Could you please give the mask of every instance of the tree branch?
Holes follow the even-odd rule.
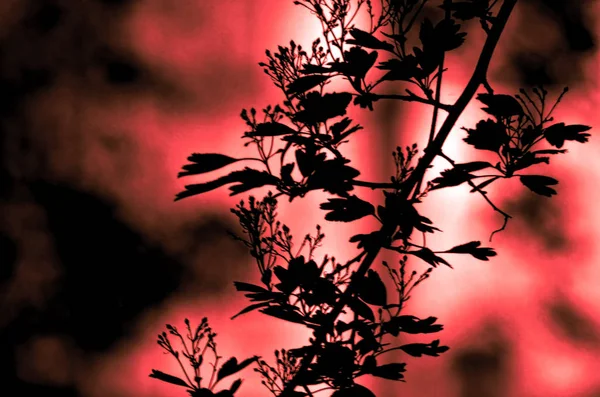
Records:
[[[425,172],[435,158],[440,153],[444,143],[458,119],[473,97],[479,87],[486,79],[488,68],[498,42],[517,0],[505,0],[500,9],[484,45],[473,74],[464,91],[453,106],[435,138],[425,151],[418,164],[405,183],[405,188],[401,192],[401,199],[407,200],[410,194],[417,184],[424,176]],[[357,281],[363,278],[377,257],[381,248],[396,230],[397,226],[390,223],[382,225],[381,231],[383,238],[382,244],[369,249],[359,268],[353,276],[351,282],[327,317],[322,326],[315,331],[312,346],[319,346],[326,341],[327,330],[332,328],[337,318],[345,307],[349,299],[353,296],[358,285]],[[301,381],[316,355],[317,349],[314,349],[303,358],[299,369],[294,376],[286,385],[279,397],[289,397]]]

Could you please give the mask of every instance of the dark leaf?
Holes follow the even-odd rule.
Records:
[[[333,93],[322,95],[318,92],[314,91],[307,94],[298,104],[303,109],[295,114],[294,120],[306,124],[316,124],[320,122],[324,122],[330,119],[338,116],[342,116],[346,114],[346,110],[352,99],[352,95],[348,93]]]
[[[300,171],[303,176],[306,177],[310,176],[314,171],[315,169],[319,168],[321,164],[325,161],[326,157],[326,153],[316,153],[302,150],[298,149],[295,153],[296,161],[298,165]]]
[[[242,379],[237,379],[237,380],[233,382],[229,390],[230,393],[234,394],[240,387],[242,383]]]
[[[476,192],[477,190],[478,189],[482,191],[483,191],[483,189],[492,183],[496,180],[500,178],[499,176],[495,176],[483,182],[478,185],[476,185],[477,189],[472,189],[469,191],[472,193]]]
[[[483,93],[477,95],[477,99],[488,107],[483,108],[483,110],[497,118],[503,117],[504,118],[509,118],[513,116],[520,116],[524,114],[521,104],[513,96],[501,94],[495,94]]]
[[[234,285],[237,291],[248,292],[253,292],[257,293],[264,292],[269,292],[268,290],[262,287],[255,285],[243,282],[235,281]]]
[[[480,247],[481,243],[480,241],[474,241],[456,246],[444,252],[450,253],[469,254],[478,259],[484,261],[488,261],[490,256],[491,257],[498,255],[492,248],[486,247]]]
[[[287,86],[287,91],[286,91],[288,95],[296,95],[301,94],[311,89],[328,80],[331,76],[317,75],[309,75],[298,78]]]
[[[386,288],[378,273],[370,268],[367,274],[358,284],[358,296],[367,303],[378,306],[384,306],[387,302]]]
[[[368,234],[359,234],[352,236],[349,240],[349,242],[358,242],[357,249],[364,249],[368,251],[372,251],[376,247],[380,246],[382,237],[380,231],[376,231]]]
[[[305,74],[317,74],[330,73],[334,71],[330,68],[324,67],[324,66],[309,64],[304,64],[302,70],[300,70],[300,73]]]
[[[465,42],[466,32],[459,33],[461,26],[451,19],[443,19],[436,25],[434,33],[435,35],[436,41],[435,45],[443,51],[451,51],[461,46]]]
[[[411,334],[422,334],[439,332],[443,329],[443,325],[439,324],[435,324],[437,318],[431,316],[425,319],[419,319],[418,317],[410,315],[401,315],[390,319],[390,321],[384,323],[382,327],[383,331],[397,337],[400,332]]]
[[[475,176],[461,169],[457,168],[446,170],[441,172],[441,176],[436,178],[432,180],[433,186],[430,190],[434,190],[448,187],[457,186],[472,179]]]
[[[303,316],[298,312],[293,310],[292,307],[288,308],[285,308],[281,306],[271,306],[259,311],[263,313],[286,321],[291,322],[297,323],[305,325],[305,320]]]
[[[233,192],[229,195],[234,195],[249,190],[267,185],[277,185],[279,179],[264,171],[260,171],[248,168],[240,171],[235,171],[214,181],[204,183],[188,185],[184,186],[186,190],[176,195],[175,201],[188,197],[208,192],[230,183],[240,183],[237,185],[231,186],[230,189]]]
[[[289,271],[281,266],[275,266],[273,269],[274,273],[281,282],[274,287],[286,294],[291,294],[299,285],[299,280],[295,279],[290,273]]]
[[[558,192],[548,186],[555,185],[559,183],[556,179],[550,177],[538,175],[528,175],[526,176],[521,176],[520,179],[521,183],[535,193],[545,196],[550,197]]]
[[[466,172],[472,172],[481,170],[487,168],[493,168],[493,165],[488,162],[480,161],[473,161],[475,162],[462,163],[458,163],[454,165],[454,169],[459,169]]]
[[[179,172],[178,177],[181,177],[206,173],[219,169],[240,160],[221,154],[206,153],[204,154],[194,153],[188,157],[188,161],[189,161],[195,164],[187,164],[182,167],[185,171]]]
[[[348,51],[344,52],[346,64],[340,64],[344,66],[341,70],[345,75],[363,79],[367,73],[376,62],[378,55],[376,51],[369,53],[363,49],[358,47],[353,47]]]
[[[358,384],[353,384],[350,388],[340,389],[335,391],[330,397],[377,397],[374,393],[367,388],[363,386]]]
[[[542,129],[538,126],[532,126],[530,125],[525,128],[522,131],[521,139],[520,140],[523,146],[529,145],[535,141],[536,139],[542,135]]]
[[[372,204],[359,198],[354,195],[352,195],[346,198],[340,198],[328,199],[328,202],[321,204],[319,208],[330,211],[326,214],[325,219],[330,221],[351,222],[373,214],[375,210]]]
[[[270,303],[268,302],[260,302],[262,303],[258,303],[250,305],[245,308],[235,315],[231,317],[232,320],[244,314],[259,308],[266,307],[270,305]]]
[[[566,125],[563,123],[558,123],[549,127],[544,130],[544,136],[549,143],[557,148],[561,148],[566,140],[571,141],[576,141],[582,143],[587,142],[590,135],[591,134],[583,132],[590,130],[591,127],[583,125]]]
[[[357,45],[368,48],[373,49],[380,49],[390,51],[394,51],[394,46],[389,43],[380,40],[375,37],[369,33],[356,28],[350,29],[350,33],[354,39],[347,39],[345,43]]]
[[[450,264],[442,258],[438,256],[432,251],[426,247],[416,251],[408,251],[405,253],[413,255],[418,257],[432,266],[435,267],[440,263],[452,268]]]
[[[199,389],[191,390],[187,390],[190,395],[190,397],[212,397],[217,396],[209,389],[205,388],[201,388]]]
[[[217,381],[218,381],[226,377],[236,373],[240,371],[257,360],[259,356],[254,356],[243,361],[239,363],[235,357],[231,358],[222,365],[217,374]]]
[[[297,134],[297,131],[291,128],[284,124],[276,122],[269,122],[265,123],[261,123],[256,126],[256,131],[248,132],[247,135],[252,137],[263,136],[279,136],[293,134]]]
[[[439,346],[439,340],[435,340],[429,344],[416,343],[400,346],[400,349],[412,356],[417,357],[421,357],[422,355],[435,356],[440,356],[438,355],[450,349],[446,346]]]
[[[280,172],[281,179],[283,183],[289,186],[294,186],[295,182],[291,175],[295,165],[294,163],[289,163],[282,166]]]
[[[355,297],[349,301],[348,305],[357,315],[373,322],[375,321],[374,314],[370,307],[359,298]]]
[[[510,167],[507,168],[511,171],[515,172],[529,167],[533,165],[542,163],[549,164],[549,157],[537,157],[534,152],[528,152],[516,160],[514,164]]]
[[[167,374],[163,372],[156,370],[153,369],[151,374],[149,376],[156,379],[169,383],[177,385],[187,387],[191,387],[183,380],[175,376]]]
[[[506,131],[506,128],[501,123],[490,120],[478,122],[475,129],[467,129],[468,137],[463,139],[467,143],[473,146],[477,149],[484,150],[489,150],[496,153],[501,147],[509,142],[510,138]]]
[[[272,273],[271,269],[265,269],[261,277],[261,282],[266,285],[269,286],[271,283]]]
[[[334,139],[339,137],[341,133],[349,127],[352,122],[353,121],[349,118],[347,117],[342,120],[334,124],[330,127],[330,131],[333,135]]]
[[[416,58],[412,55],[408,55],[401,60],[397,59],[393,59],[380,63],[376,68],[390,71],[382,77],[382,80],[393,81],[409,81],[413,78],[419,75],[418,63]]]
[[[310,190],[314,190],[321,189],[332,194],[340,196],[346,196],[348,191],[353,190],[352,180],[361,174],[354,168],[347,165],[351,160],[340,158],[334,158],[323,162],[308,179],[307,186]]]
[[[406,365],[405,363],[390,363],[392,364],[387,364],[376,367],[372,372],[372,375],[378,377],[393,380],[402,380],[404,377],[403,372],[407,371],[405,370]]]

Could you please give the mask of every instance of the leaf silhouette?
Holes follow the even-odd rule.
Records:
[[[444,252],[451,253],[469,254],[478,259],[484,261],[488,261],[490,256],[491,257],[498,255],[493,248],[484,247],[480,247],[481,243],[480,241],[474,241],[456,246]]]
[[[288,95],[296,95],[301,94],[311,89],[328,80],[331,76],[317,75],[307,75],[299,78],[289,84],[286,91]]]
[[[236,357],[232,357],[222,365],[217,374],[217,381],[218,381],[226,377],[236,373],[240,371],[257,360],[259,356],[255,356],[250,358],[246,359],[239,363],[238,362]]]
[[[353,47],[348,51],[344,51],[346,63],[338,65],[337,69],[340,69],[340,66],[345,66],[340,70],[346,75],[360,78],[364,78],[367,73],[376,62],[378,55],[376,51],[369,53],[363,49],[358,47]]]
[[[257,293],[264,292],[269,292],[268,290],[262,287],[252,284],[243,282],[235,281],[234,283],[236,290],[246,292],[253,292]]]
[[[440,263],[452,268],[452,267],[447,261],[442,258],[438,256],[432,251],[426,247],[419,250],[413,251],[407,251],[406,253],[413,255],[418,257],[432,266],[435,267]]]
[[[390,51],[394,51],[394,46],[391,44],[380,40],[375,37],[371,34],[357,28],[351,28],[350,33],[353,39],[348,39],[345,41],[349,44],[353,44],[372,49],[380,49]]]
[[[233,382],[229,390],[230,393],[233,394],[239,389],[242,383],[242,379],[237,379],[237,380]]]
[[[306,323],[304,318],[301,314],[296,311],[293,311],[294,307],[290,305],[290,308],[285,308],[281,306],[270,306],[263,309],[259,311],[263,313],[286,321],[287,321],[305,325]]]
[[[374,313],[369,306],[360,299],[356,297],[348,301],[348,306],[358,315],[364,318],[373,322],[375,321]]]
[[[314,91],[309,93],[298,103],[302,109],[294,115],[294,120],[306,124],[316,124],[320,122],[324,122],[330,119],[338,116],[342,116],[346,114],[346,110],[353,96],[349,93],[333,93],[322,95],[318,92]]]
[[[249,190],[267,185],[277,185],[279,179],[264,171],[260,171],[248,168],[240,171],[235,171],[214,181],[203,183],[188,185],[184,186],[186,190],[177,194],[175,200],[176,201],[189,197],[211,191],[227,184],[236,183],[240,183],[230,187],[231,195],[234,195]]]
[[[400,346],[400,349],[412,356],[417,357],[421,357],[422,355],[435,356],[440,356],[438,355],[450,349],[446,346],[439,346],[439,340],[435,340],[429,344],[416,343]]]
[[[550,197],[557,193],[554,189],[549,187],[549,185],[555,185],[559,182],[555,179],[550,177],[538,175],[527,175],[525,176],[521,176],[520,179],[521,183],[535,193],[545,196]]]
[[[545,129],[544,134],[545,139],[553,146],[560,148],[563,146],[566,140],[584,143],[588,141],[590,134],[583,132],[590,130],[591,127],[583,125],[566,125],[563,123],[557,123]]]
[[[459,32],[461,26],[450,19],[443,19],[436,25],[435,30],[436,45],[440,47],[442,51],[450,51],[460,47],[464,43],[467,33],[463,32]]]
[[[498,152],[501,147],[509,142],[510,138],[506,131],[506,128],[500,123],[489,119],[487,120],[478,122],[475,129],[466,129],[468,136],[463,140],[468,144],[472,145],[477,149]]]
[[[358,285],[358,296],[367,303],[378,306],[382,306],[386,305],[387,301],[386,288],[378,273],[372,269],[369,269],[367,275],[362,279]]]
[[[462,163],[458,163],[454,165],[454,169],[459,169],[466,172],[472,172],[481,170],[487,168],[493,168],[492,164],[488,162],[482,161],[473,161],[475,162]]]
[[[165,373],[157,370],[153,369],[151,374],[149,376],[156,379],[169,383],[177,385],[186,387],[190,387],[185,381],[178,377],[171,375]]]
[[[328,199],[328,203],[322,203],[320,206],[321,209],[331,211],[326,214],[325,219],[330,221],[349,222],[360,219],[366,216],[374,214],[375,209],[372,204],[359,198],[354,195],[352,195],[346,198],[340,198]]]
[[[513,96],[501,94],[495,94],[483,93],[477,95],[477,99],[485,105],[488,106],[483,108],[484,111],[498,118],[509,118],[513,116],[520,116],[524,114],[521,104]]]
[[[459,168],[454,168],[448,170],[442,171],[440,177],[435,178],[432,180],[433,186],[430,190],[434,190],[449,187],[457,186],[463,183],[472,179],[475,176]]]
[[[371,374],[374,376],[386,379],[395,380],[401,380],[404,378],[404,374],[406,365],[405,363],[393,363],[389,364],[378,366],[372,370]]]
[[[247,135],[252,137],[263,136],[278,136],[294,134],[298,132],[284,124],[277,122],[269,122],[265,123],[261,123],[256,126],[256,131],[248,132]]]
[[[402,59],[392,59],[380,63],[376,68],[383,70],[390,70],[382,78],[382,80],[393,81],[409,81],[420,74],[416,57],[412,55],[408,55]]]
[[[258,303],[252,304],[243,309],[239,312],[230,318],[232,319],[232,320],[242,315],[257,309],[265,307],[267,307],[271,304],[268,302],[262,302]]]
[[[443,329],[443,325],[439,324],[435,324],[437,318],[431,316],[425,319],[421,319],[415,316],[409,315],[401,315],[390,319],[390,321],[384,323],[382,327],[384,332],[388,333],[396,337],[402,332],[410,334],[422,334],[439,332]]]
[[[181,177],[206,173],[219,169],[235,162],[240,161],[240,159],[233,158],[222,154],[207,153],[203,154],[195,153],[188,157],[188,161],[189,161],[195,164],[187,164],[182,167],[185,171],[179,172],[177,177]]]

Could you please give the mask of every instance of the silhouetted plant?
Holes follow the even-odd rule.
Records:
[[[450,267],[449,254],[470,255],[485,262],[497,252],[478,241],[464,242],[450,248],[435,249],[414,242],[414,233],[429,234],[440,230],[416,209],[430,191],[467,184],[505,219],[499,230],[503,230],[510,216],[493,203],[484,189],[497,181],[516,177],[535,194],[552,197],[557,180],[546,175],[522,173],[535,164],[548,163],[551,156],[567,152],[563,147],[566,141],[587,142],[589,126],[553,123],[552,113],[567,89],[552,103],[546,90],[539,88],[513,95],[495,93],[487,79],[488,65],[517,0],[492,1],[482,0],[381,0],[376,7],[371,0],[302,0],[293,2],[309,10],[323,25],[323,37],[314,41],[308,50],[292,41],[275,52],[266,51],[267,61],[259,64],[286,98],[281,105],[267,106],[260,115],[255,109],[241,111],[248,130],[242,138],[258,149],[256,158],[236,158],[216,153],[192,154],[179,177],[208,173],[242,161],[262,162],[262,169],[246,167],[208,182],[188,185],[176,197],[176,201],[228,185],[232,196],[265,186],[271,189],[262,200],[251,196],[232,209],[246,236],[237,238],[245,244],[258,265],[262,286],[236,281],[235,287],[252,302],[233,318],[257,309],[264,314],[313,329],[308,346],[275,351],[276,365],[256,357],[238,363],[232,358],[217,373],[233,374],[255,360],[264,385],[276,396],[311,396],[323,390],[334,390],[334,397],[375,395],[354,380],[364,374],[403,382],[406,363],[382,363],[381,355],[398,350],[414,357],[437,356],[449,349],[437,340],[427,343],[393,344],[398,334],[429,334],[443,330],[435,317],[420,318],[404,313],[404,306],[414,288],[428,277],[439,263]],[[359,180],[360,173],[342,153],[342,145],[363,128],[346,115],[350,103],[370,111],[380,99],[418,102],[435,108],[425,150],[419,151],[416,144],[393,151],[395,169],[388,183]],[[320,205],[327,221],[348,223],[371,215],[381,223],[381,229],[351,237],[350,243],[356,243],[360,254],[344,263],[326,255],[319,261],[314,254],[325,238],[319,226],[296,247],[290,229],[277,218],[278,197],[285,196],[291,201],[319,189],[333,196]],[[463,45],[467,33],[461,31],[464,21],[477,20],[487,36],[470,80],[454,105],[440,102],[445,63],[445,54]],[[491,118],[478,122],[474,128],[466,128],[465,142],[478,150],[494,152],[498,162],[478,161],[458,163],[443,152],[443,145],[459,117],[475,95]],[[195,347],[201,333],[217,359],[214,335],[204,320],[194,335],[186,321],[191,347],[182,353],[195,372],[182,379],[156,371],[150,376],[188,388],[193,396],[231,395],[239,388],[239,380],[228,390],[215,392],[213,378],[202,388],[199,372],[204,352]],[[402,254],[398,266],[382,263],[397,292],[391,295],[373,265],[382,248]],[[401,94],[388,94],[375,91],[386,82],[412,83],[416,88]],[[437,156],[447,160],[451,167],[425,183],[426,171]],[[355,195],[355,187],[382,190],[382,204],[376,205]],[[432,266],[421,275],[406,270],[408,256],[416,257]],[[351,92],[332,92],[326,88],[332,79],[345,79]],[[368,14],[370,25],[360,30],[353,22],[360,11]],[[159,338],[159,344],[180,360],[164,333]],[[439,128],[436,121],[441,110],[448,114]],[[174,327],[168,326],[169,332],[185,342]],[[476,94],[481,85],[486,92]],[[429,18],[444,13],[435,21]]]

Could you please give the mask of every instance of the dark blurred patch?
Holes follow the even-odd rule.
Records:
[[[177,289],[183,272],[182,264],[169,257],[158,247],[148,244],[143,237],[117,218],[114,207],[95,196],[64,186],[39,181],[31,186],[36,201],[46,212],[49,230],[55,243],[55,248],[64,271],[60,291],[50,306],[54,319],[49,318],[45,327],[50,331],[67,333],[73,337],[79,347],[85,350],[103,350],[108,348],[124,334],[142,311],[162,301]]]
[[[7,235],[3,233],[0,233],[0,285],[4,283],[11,278],[14,273],[18,252],[16,242]]]
[[[559,208],[553,200],[538,195],[532,194],[528,191],[523,191],[517,200],[507,203],[506,210],[515,218],[510,222],[518,222],[524,224],[526,233],[532,235],[540,241],[543,245],[545,250],[552,252],[563,251],[569,249],[570,245],[562,227],[562,216]]]
[[[129,84],[134,83],[140,78],[141,72],[137,66],[130,62],[123,60],[113,60],[106,63],[105,67],[106,73],[106,78],[109,83],[118,85],[123,84]]]
[[[25,18],[24,22],[26,26],[42,34],[46,34],[58,26],[64,15],[64,9],[57,4],[57,2],[43,0],[36,3],[31,3],[28,14]]]
[[[593,320],[588,317],[583,313],[571,302],[562,297],[553,301],[546,305],[547,313],[555,331],[560,335],[565,337],[573,343],[589,347],[597,348],[600,344],[600,334],[596,325]]]
[[[543,51],[539,47],[521,46],[513,49],[509,61],[512,67],[516,70],[520,84],[527,86],[543,85],[547,87],[581,84],[584,78],[583,63],[596,49],[596,43],[594,35],[594,16],[586,12],[586,1],[558,0],[527,0],[523,3],[530,5],[529,10],[548,17],[546,22],[535,27],[539,36],[548,40],[548,35],[544,36],[544,30],[558,30],[561,39],[549,45],[545,42],[547,50]],[[521,29],[534,29],[530,26],[522,26]],[[529,21],[526,15],[522,21]]]
[[[568,46],[569,50],[577,52],[583,52],[595,50],[596,45],[594,37],[592,23],[587,18],[592,16],[585,12],[586,2],[588,6],[590,2],[579,0],[526,0],[531,3],[540,11],[547,11],[555,18]]]
[[[254,266],[254,262],[250,257],[247,249],[242,243],[234,240],[227,232],[232,231],[238,233],[239,225],[235,224],[228,219],[213,215],[199,221],[191,221],[177,230],[178,250],[181,254],[180,259],[187,264],[186,269],[186,274],[182,288],[185,292],[191,295],[197,295],[199,291],[211,294],[230,294],[233,290],[233,280],[246,278],[250,267]]]
[[[105,5],[110,6],[114,6],[119,7],[127,5],[134,3],[134,0],[96,0]]]
[[[460,387],[460,397],[504,397],[508,395],[507,387],[508,383],[509,357],[508,358],[509,342],[495,325],[490,324],[480,332],[476,332],[476,340],[484,342],[458,351],[452,359],[452,368],[459,381]]]

